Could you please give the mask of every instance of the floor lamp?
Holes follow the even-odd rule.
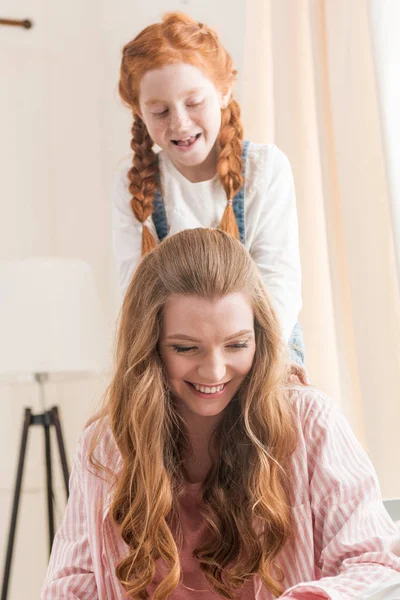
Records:
[[[40,393],[41,412],[34,415],[31,408],[25,408],[7,546],[1,595],[1,600],[7,598],[28,437],[31,426],[43,427],[45,454],[49,548],[50,552],[55,532],[54,522],[51,430],[55,430],[65,489],[68,498],[68,482],[69,474],[61,423],[58,406],[47,408],[45,398],[46,382],[57,374],[57,381],[99,372],[104,368],[107,349],[104,317],[96,291],[93,275],[89,265],[80,260],[52,258],[31,258],[26,260],[0,261],[0,377],[2,381],[15,382],[27,379],[36,381]]]

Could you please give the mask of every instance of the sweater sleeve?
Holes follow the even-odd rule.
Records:
[[[321,576],[318,580],[300,584],[286,591],[282,598],[294,598],[298,600],[316,600],[323,597],[332,600],[381,600],[388,598],[400,598],[400,559],[396,550],[399,539],[399,531],[383,506],[380,489],[374,469],[368,457],[356,439],[349,425],[339,410],[327,398],[323,397],[310,410],[303,430],[309,461],[310,494],[314,525],[314,554],[316,565]]]
[[[128,165],[124,164],[116,174],[112,191],[113,212],[112,219],[113,247],[115,256],[120,287],[122,297],[124,296],[132,276],[133,272],[139,263],[141,258],[142,230],[142,224],[135,218],[130,205],[131,196],[128,187],[128,176],[127,178]]]
[[[251,245],[250,252],[260,271],[265,285],[270,294],[282,328],[284,341],[288,343],[302,305],[301,290],[301,267],[299,251],[297,211],[293,177],[289,161],[285,155],[275,146],[265,146],[265,159],[261,167],[265,172],[260,174],[260,180],[257,184],[260,197],[260,205],[257,217],[257,225]]]

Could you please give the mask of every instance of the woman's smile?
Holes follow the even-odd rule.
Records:
[[[228,382],[211,386],[207,386],[203,384],[199,384],[190,382],[186,382],[190,387],[191,391],[197,395],[202,398],[209,399],[213,399],[218,398],[224,394],[227,388]]]

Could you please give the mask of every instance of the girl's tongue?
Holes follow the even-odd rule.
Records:
[[[179,146],[189,146],[193,144],[199,136],[199,133],[198,135],[192,136],[190,138],[183,140],[172,140],[174,144],[178,145]]]

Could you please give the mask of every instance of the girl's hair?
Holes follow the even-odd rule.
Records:
[[[145,224],[146,219],[152,214],[154,193],[159,183],[159,169],[157,156],[153,149],[153,142],[142,119],[139,115],[139,85],[142,77],[148,70],[160,68],[169,64],[183,62],[199,67],[214,83],[222,93],[228,93],[236,79],[237,72],[233,67],[231,57],[222,45],[216,32],[203,24],[195,21],[183,13],[175,12],[164,16],[162,22],[150,25],[124,47],[121,65],[119,87],[120,96],[133,112],[132,140],[131,145],[133,152],[133,165],[128,174],[130,183],[129,190],[132,195],[131,206],[135,216],[143,225],[142,255],[155,247],[156,242]],[[242,165],[242,148],[243,130],[240,118],[239,105],[232,97],[226,108],[222,109],[217,170],[227,196],[227,204],[219,227],[238,238],[238,229],[232,206],[232,199],[243,184]]]
[[[291,534],[288,475],[288,460],[295,447],[297,436],[285,386],[286,370],[278,322],[255,265],[244,246],[232,236],[219,230],[195,229],[183,231],[168,238],[143,258],[135,273],[123,302],[116,349],[116,367],[103,410],[91,443],[90,463],[99,467],[93,452],[109,426],[122,457],[122,469],[114,478],[114,494],[111,512],[129,549],[129,554],[118,565],[116,575],[125,587],[129,598],[147,598],[146,587],[153,581],[158,559],[166,565],[168,574],[157,587],[153,597],[157,600],[168,598],[181,579],[179,552],[179,499],[185,488],[185,473],[182,465],[191,450],[187,430],[174,407],[158,350],[164,308],[171,295],[197,296],[212,300],[237,292],[245,292],[253,306],[256,347],[252,368],[210,440],[212,467],[204,482],[201,509],[208,526],[208,540],[193,553],[213,589],[224,598],[234,598],[246,580],[257,573],[272,594],[279,595],[284,574],[276,564],[276,557]]]

